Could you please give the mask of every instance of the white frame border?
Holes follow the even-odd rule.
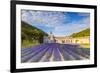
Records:
[[[81,65],[85,65],[94,64],[94,42],[93,44],[94,40],[94,9],[79,8],[64,7],[58,7],[44,6],[29,5],[16,5],[16,69],[30,68],[34,68],[47,67],[63,66],[68,66]],[[90,33],[91,33],[90,40],[90,45],[91,43],[90,48],[91,48],[90,53],[90,60],[83,60],[79,61],[81,60],[73,61],[68,61],[54,62],[49,62],[49,65],[48,62],[43,62],[39,63],[41,62],[35,63],[21,63],[21,46],[20,48],[21,44],[21,38],[20,40],[21,36],[21,31],[20,33],[21,29],[21,9],[32,10],[42,10],[46,11],[44,10],[49,11],[63,11],[78,12],[89,12],[90,14],[90,30],[91,28]]]

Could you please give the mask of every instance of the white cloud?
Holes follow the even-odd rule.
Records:
[[[83,16],[88,17],[91,15],[88,13],[78,13],[79,16]]]
[[[63,20],[67,19],[67,17],[63,13],[60,12],[28,11],[26,13],[25,11],[22,11],[24,13],[22,14],[22,20],[25,21],[31,24],[38,23],[38,24],[41,24],[42,27],[42,24],[45,24],[45,26],[47,26],[47,27],[54,27],[60,24],[63,22]],[[44,26],[44,25],[43,26]]]

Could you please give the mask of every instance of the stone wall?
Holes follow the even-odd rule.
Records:
[[[68,44],[71,43],[84,44],[89,44],[90,42],[90,37],[89,36],[87,37],[81,37],[77,38],[67,37],[58,37],[54,38],[56,39],[56,43]]]

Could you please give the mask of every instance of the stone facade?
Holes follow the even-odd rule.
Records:
[[[56,37],[55,40],[56,38],[56,43],[68,44],[72,43],[75,44],[73,43],[80,44],[89,44],[90,42],[90,37],[88,36],[84,37],[79,37],[75,38],[69,37]]]
[[[44,43],[56,43],[67,44],[71,44],[69,43],[74,44],[89,44],[90,42],[90,37],[89,36],[83,37],[75,37],[77,38],[69,37],[54,37],[54,34],[53,36],[52,31],[48,36],[44,36]]]
[[[45,43],[56,43],[56,41],[54,36],[51,31],[50,34],[48,36],[44,36],[44,40],[43,38],[44,42]]]

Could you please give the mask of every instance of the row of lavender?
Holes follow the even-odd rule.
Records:
[[[79,48],[75,45],[65,44],[51,43],[47,43],[49,44],[44,44],[36,46],[29,48],[21,49],[21,62],[41,62],[56,61],[63,61],[74,60],[78,60],[89,59],[90,53],[90,49],[83,48]]]

